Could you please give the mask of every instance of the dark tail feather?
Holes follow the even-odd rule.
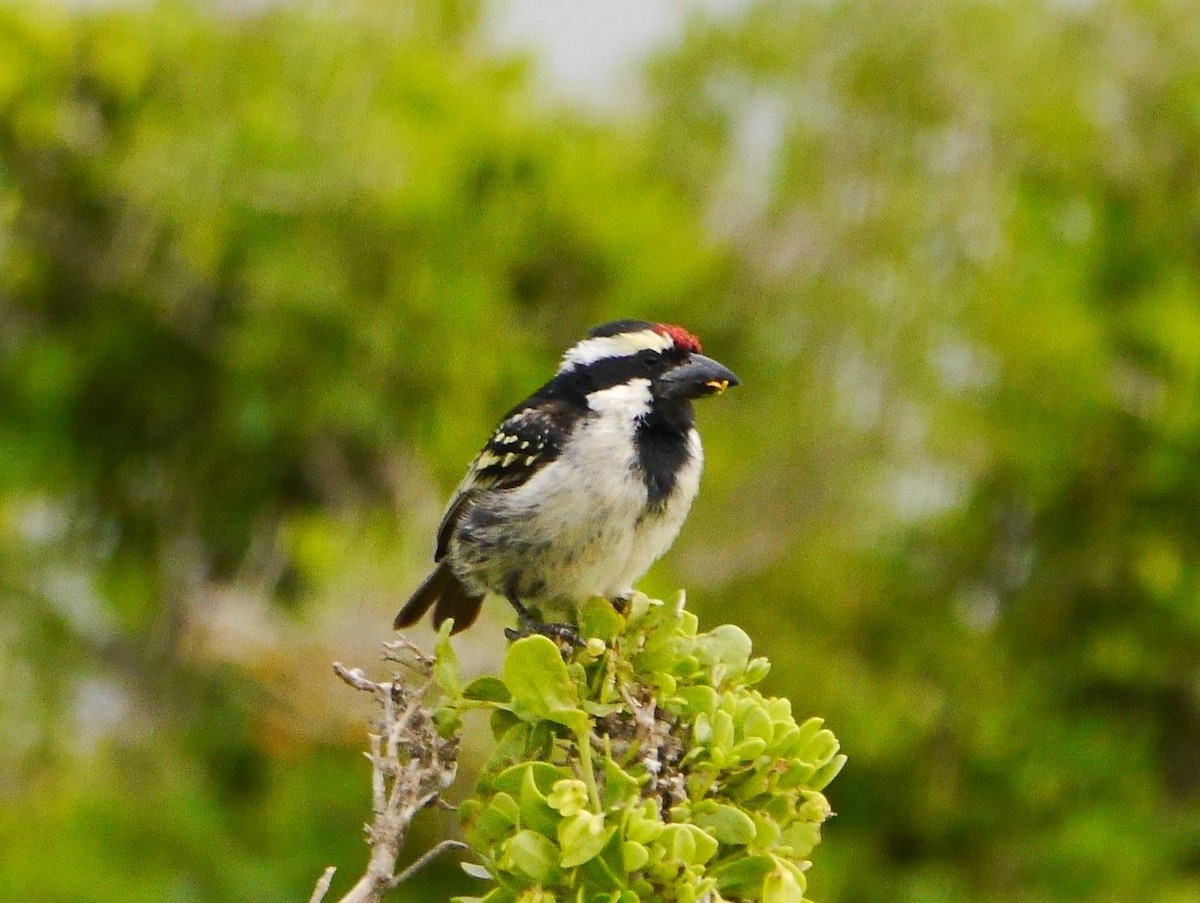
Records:
[[[406,628],[416,624],[432,607],[434,628],[439,628],[444,621],[450,618],[454,619],[453,633],[458,633],[473,624],[479,613],[484,597],[470,594],[454,574],[446,562],[442,562],[426,579],[399,612],[394,622],[394,629]]]

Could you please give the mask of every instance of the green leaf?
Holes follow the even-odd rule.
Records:
[[[796,742],[799,736],[799,728],[791,721],[774,720],[772,745],[772,754],[779,758],[790,759],[798,752]]]
[[[684,654],[676,658],[671,664],[671,674],[678,678],[688,678],[697,673],[702,667],[700,661],[696,656]]]
[[[577,701],[575,688],[558,647],[547,637],[537,635],[517,640],[510,648],[503,664],[503,680],[512,695],[512,710],[525,720],[544,720],[559,712],[575,709]],[[585,720],[587,714],[580,712]]]
[[[521,830],[508,843],[508,852],[514,864],[532,879],[540,883],[546,882],[559,864],[559,850],[551,840],[532,830]]]
[[[599,854],[616,829],[606,828],[603,815],[584,811],[563,820],[558,829],[559,846],[562,852],[561,864],[562,868],[572,868],[587,862]]]
[[[750,761],[756,758],[764,752],[767,746],[767,742],[758,737],[750,737],[734,745],[729,751],[730,758],[741,761]]]
[[[770,791],[774,773],[768,769],[759,769],[754,771],[747,777],[737,782],[729,787],[729,795],[734,799],[740,802],[754,800]],[[784,799],[777,796],[776,799]]]
[[[494,880],[492,873],[486,866],[476,863],[468,861],[460,861],[459,866],[464,873],[471,877],[482,880]]]
[[[653,617],[664,609],[664,603],[659,600],[652,599],[640,592],[635,592],[628,602],[625,618],[630,629],[636,627],[640,628],[644,627],[643,622]]]
[[[590,721],[588,714],[580,708],[564,707],[551,711],[547,716],[547,720],[569,727],[578,737],[586,737],[589,729]]]
[[[483,810],[466,825],[467,836],[472,845],[478,848],[486,848],[497,841],[509,835],[517,824],[519,819],[519,806],[512,797],[503,793],[497,793]],[[464,819],[468,815],[464,811]]]
[[[671,675],[664,672],[659,672],[648,678],[648,682],[654,687],[656,696],[661,697],[669,697],[674,695],[677,691],[678,681]]]
[[[600,703],[587,700],[582,700],[579,708],[591,717],[602,718],[606,716],[626,709],[626,704],[622,702],[618,703]]]
[[[689,798],[702,799],[708,795],[717,779],[719,771],[716,767],[707,763],[702,766],[698,765],[692,768],[691,773],[686,776],[685,784]]]
[[[460,733],[462,728],[462,721],[459,708],[452,705],[442,705],[433,710],[432,717],[440,736],[447,739]]]
[[[729,751],[734,744],[735,734],[735,728],[732,716],[728,712],[719,710],[715,714],[712,720],[712,737],[711,746],[723,752]]]
[[[807,787],[813,790],[823,790],[841,771],[847,760],[847,755],[839,754],[817,770],[808,781]]]
[[[503,709],[492,713],[492,725],[494,733],[499,727],[503,732],[496,734],[497,745],[493,755],[497,763],[529,758],[528,750],[534,741],[535,725],[517,720],[514,725],[508,722],[516,717]]]
[[[609,643],[620,634],[625,626],[625,620],[616,610],[611,602],[601,597],[590,597],[579,607],[578,620],[580,634],[585,638],[597,638]]]
[[[601,893],[611,890],[610,900],[617,899],[621,890],[628,886],[628,877],[623,867],[621,853],[621,839],[616,828],[605,832],[608,839],[599,854],[580,866],[575,874],[577,887],[582,887]]]
[[[525,771],[519,793],[521,824],[538,832],[547,837],[554,837],[562,816],[550,806],[544,793],[535,777],[535,771],[542,767],[558,773],[553,767],[541,762],[531,763]]]
[[[515,797],[520,793],[526,780],[532,779],[536,788],[544,795],[548,793],[555,783],[564,776],[556,767],[547,762],[535,761],[533,762],[520,762],[501,772],[492,779],[492,784],[495,789],[504,791]]]
[[[746,738],[761,738],[764,742],[764,747],[772,741],[774,730],[773,720],[764,705],[755,705],[748,708],[740,723],[740,734]]]
[[[839,747],[838,741],[831,731],[823,729],[815,734],[805,747],[802,754],[804,758],[820,767],[833,759]]]
[[[448,696],[459,696],[462,688],[461,667],[450,640],[450,636],[453,625],[453,619],[447,619],[440,627],[435,647],[433,674],[434,681]]]
[[[472,680],[462,691],[463,698],[474,701],[508,704],[511,699],[511,694],[507,686],[499,678],[489,675],[485,675]]]
[[[784,724],[795,727],[791,704],[790,700],[784,697],[771,697],[763,700],[763,704],[772,720],[775,724]]]
[[[799,733],[795,742],[797,751],[803,751],[813,739],[821,729],[823,725],[823,719],[816,717],[811,717],[804,722],[799,727]]]
[[[686,864],[691,864],[695,861],[696,851],[696,843],[693,835],[686,825],[670,824],[665,827],[659,841],[665,850],[669,858]]]
[[[630,873],[640,870],[648,863],[650,856],[649,851],[644,844],[633,841],[625,841],[622,845],[622,861],[625,871]]]
[[[693,824],[688,824],[681,826],[691,831],[695,845],[694,864],[703,864],[712,858],[718,851],[719,846],[717,840],[712,835]]]
[[[715,868],[711,873],[716,879],[719,892],[724,896],[736,898],[750,896],[750,889],[761,890],[765,878],[775,865],[773,857],[766,855],[741,856]]]
[[[714,856],[718,849],[718,842],[706,832],[693,824],[672,824],[665,827],[659,842],[665,849],[669,858],[679,861],[686,865],[700,865]]]
[[[754,846],[759,849],[766,849],[772,847],[780,841],[781,835],[780,829],[774,820],[767,813],[757,812],[751,813],[755,828]]]
[[[710,804],[702,808],[698,805],[693,817],[693,823],[712,834],[720,843],[728,845],[746,845],[753,841],[756,835],[755,825],[751,817],[737,807],[726,804]]]
[[[777,781],[777,786],[781,789],[791,789],[808,783],[816,771],[815,766],[800,759],[795,759],[790,762],[786,771],[780,775]]]
[[[749,660],[743,679],[747,685],[753,685],[759,683],[767,676],[771,669],[771,665],[768,659],[761,657]]]
[[[791,856],[800,859],[806,858],[821,840],[820,824],[811,822],[794,822],[783,834],[783,841],[791,850]]]
[[[746,671],[752,648],[751,640],[745,631],[735,625],[725,624],[695,638],[695,649],[702,665],[709,669],[713,686],[721,686],[727,679],[739,677]]]
[[[458,811],[460,819],[463,823],[468,823],[481,812],[486,808],[486,804],[477,797],[473,797],[463,801],[460,805]]]
[[[489,724],[494,739],[501,740],[514,726],[521,725],[524,730],[528,729],[526,725],[510,711],[506,709],[494,709],[489,719]]]
[[[779,859],[774,858],[775,868],[768,872],[763,881],[761,896],[762,903],[803,903],[803,888],[793,871],[785,866]]]
[[[556,736],[552,726],[546,722],[537,722],[529,725],[529,732],[524,755],[527,760],[547,760],[553,748]]]
[[[664,830],[664,825],[660,817],[656,802],[652,799],[646,799],[641,805],[630,812],[625,834],[628,839],[644,843],[649,843],[659,838]]]
[[[602,796],[602,804],[605,809],[619,807],[636,798],[641,785],[639,781],[621,768],[607,756],[603,764],[604,782],[604,788]]]
[[[817,822],[823,822],[832,814],[832,810],[826,797],[820,792],[809,790],[802,790],[801,795],[803,801],[796,810],[797,817]]]
[[[719,701],[719,697],[716,691],[708,685],[701,684],[696,686],[683,687],[677,690],[678,698],[683,700],[685,707],[683,714],[694,717],[702,713],[710,717],[716,710]]]

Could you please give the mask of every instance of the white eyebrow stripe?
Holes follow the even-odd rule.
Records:
[[[590,338],[576,344],[565,353],[559,372],[590,364],[605,358],[627,356],[643,350],[665,351],[674,345],[671,337],[649,329],[616,335]]]

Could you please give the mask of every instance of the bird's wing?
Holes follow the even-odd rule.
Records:
[[[559,455],[566,437],[570,405],[557,399],[522,405],[510,412],[500,424],[476,457],[455,492],[439,526],[435,561],[441,561],[447,552],[451,535],[477,493],[482,490],[505,490],[517,488]]]

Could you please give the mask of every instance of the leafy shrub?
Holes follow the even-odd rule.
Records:
[[[637,594],[622,615],[603,599],[592,600],[581,612],[580,631],[587,643],[564,659],[556,643],[540,635],[519,639],[508,650],[501,677],[484,676],[463,685],[445,626],[438,646],[435,676],[448,697],[438,714],[444,732],[456,731],[465,710],[488,709],[497,746],[484,767],[474,795],[460,808],[467,839],[486,865],[469,871],[496,884],[481,900],[497,903],[582,899],[629,903],[640,901],[759,900],[780,903],[802,900],[809,857],[832,810],[821,792],[846,762],[832,733],[815,717],[797,725],[788,699],[765,697],[752,687],[770,670],[765,658],[751,658],[751,642],[743,630],[730,624],[699,634],[696,616],[682,609],[683,595],[675,607]]]

